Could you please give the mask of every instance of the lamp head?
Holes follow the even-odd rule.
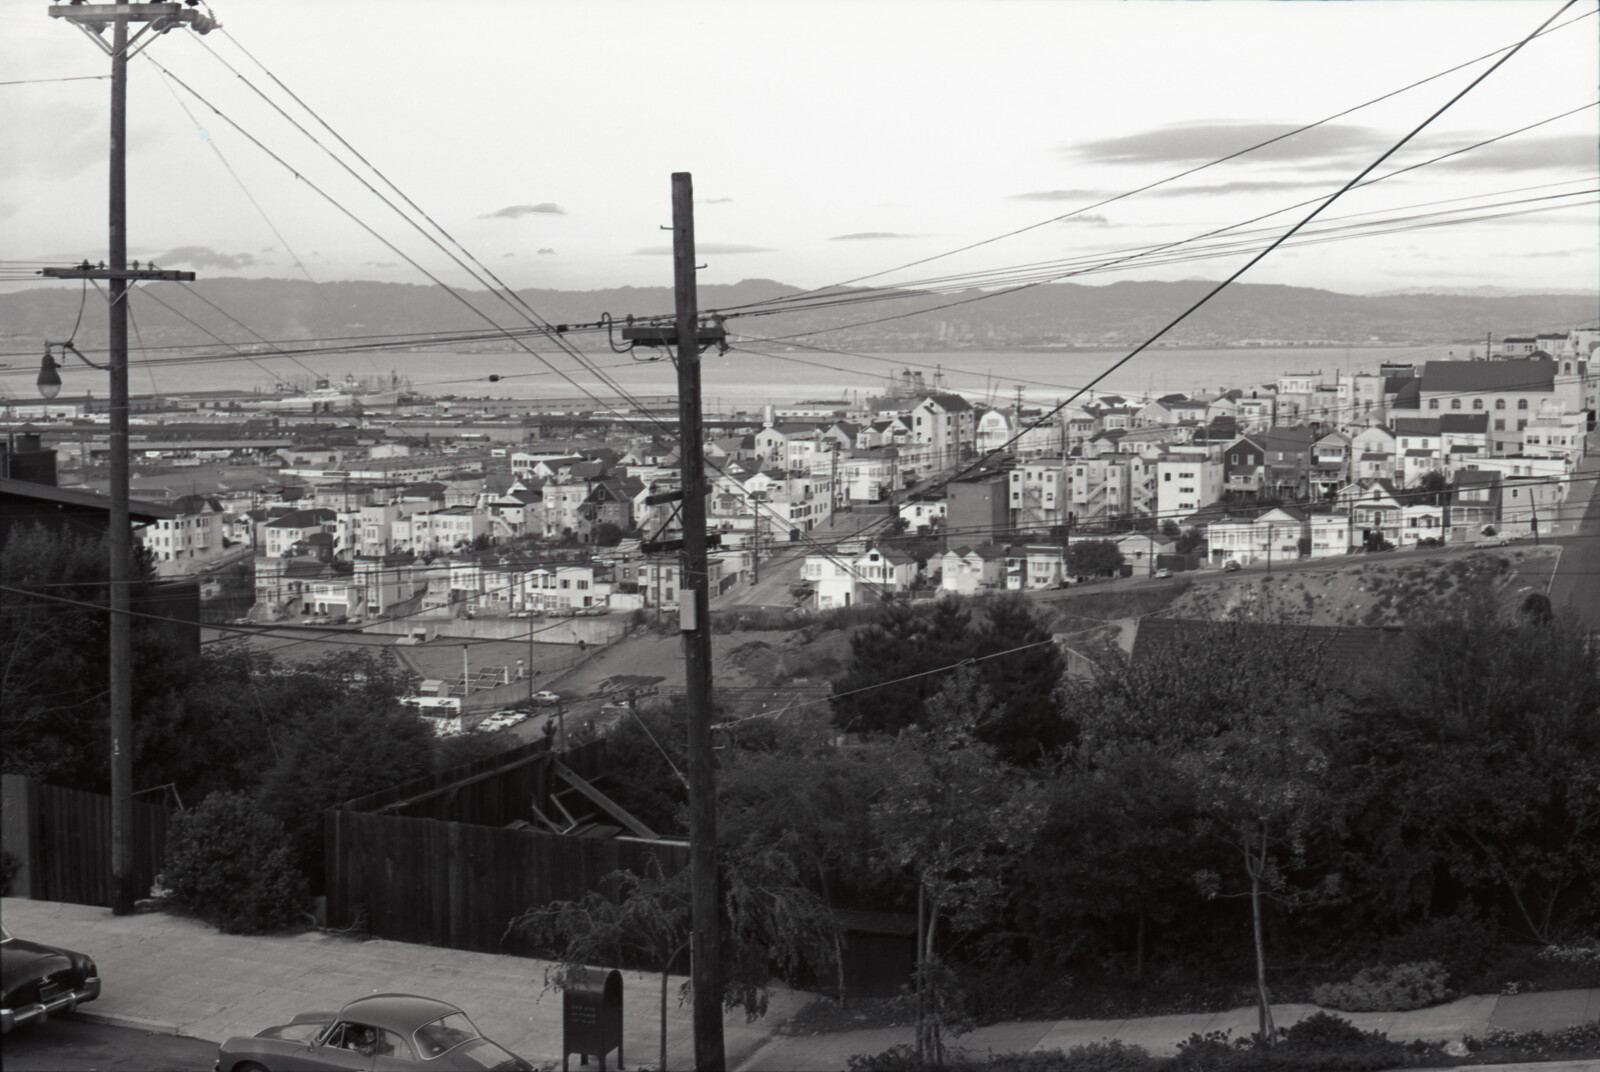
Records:
[[[36,382],[37,388],[41,396],[46,399],[54,399],[60,391],[62,384],[57,365],[48,346],[47,346]]]

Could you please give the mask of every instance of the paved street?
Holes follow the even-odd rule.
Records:
[[[210,1068],[217,1057],[217,1042],[96,1022],[74,1015],[64,1015],[14,1031],[5,1037],[3,1045],[4,1066],[8,1072],[197,1072]]]

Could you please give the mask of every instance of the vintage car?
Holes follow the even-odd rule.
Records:
[[[9,1033],[13,1028],[46,1019],[54,1012],[70,1012],[80,1004],[97,999],[102,984],[94,960],[83,954],[14,937],[0,926],[0,985],[4,988],[0,1001],[0,1034]]]
[[[424,997],[402,994],[379,994],[352,1000],[337,1012],[299,1013],[289,1024],[266,1029],[253,1036],[230,1038],[221,1045],[213,1072],[290,1072],[294,1070],[438,1070],[508,1070],[532,1072],[533,1066],[480,1034],[464,1012],[451,1004]]]

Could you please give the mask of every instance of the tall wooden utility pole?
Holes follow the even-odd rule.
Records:
[[[111,58],[108,268],[46,269],[42,274],[53,277],[107,279],[109,286],[108,350],[110,379],[109,443],[110,451],[110,508],[108,521],[109,653],[109,692],[111,735],[112,867],[112,908],[115,915],[131,914],[137,894],[133,864],[132,796],[132,657],[130,603],[132,537],[129,510],[129,420],[127,291],[131,279],[193,280],[194,273],[128,269],[126,262],[126,92],[128,59],[157,36],[185,23],[202,34],[216,27],[211,17],[177,3],[135,4],[75,4],[49,7],[49,15],[73,22]],[[130,41],[129,24],[144,24]],[[113,41],[107,45],[103,35],[110,26]]]
[[[711,734],[711,649],[705,504],[706,492],[701,426],[699,341],[691,174],[672,173],[672,189],[676,326],[683,536],[679,597],[680,619],[686,668],[687,743],[692,919],[692,980],[695,1068],[704,1072],[721,1072],[726,1066],[722,1021],[721,929],[716,852],[716,807]]]

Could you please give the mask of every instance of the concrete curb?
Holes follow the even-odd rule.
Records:
[[[80,1008],[73,1015],[86,1022],[168,1036],[199,1038],[187,1034],[177,1025],[172,1023],[156,1021],[113,1013],[106,1013]]]

